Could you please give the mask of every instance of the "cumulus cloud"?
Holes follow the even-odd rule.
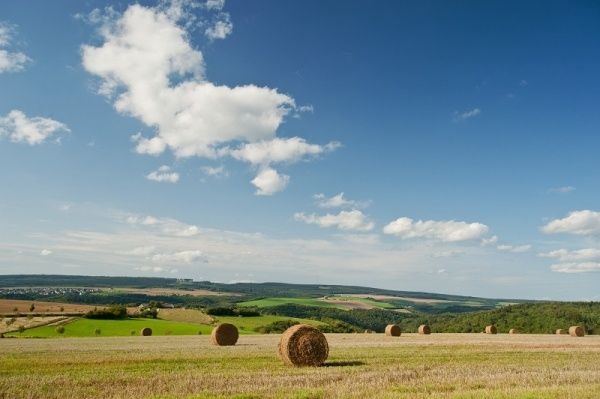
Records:
[[[21,111],[17,110],[12,110],[5,116],[0,118],[0,137],[5,136],[9,138],[12,142],[19,143],[26,143],[30,145],[36,145],[42,143],[52,136],[62,132],[69,133],[70,129],[64,124],[52,119],[40,117],[29,117]]]
[[[502,244],[504,245],[498,245],[497,248],[498,250],[507,252],[516,253],[522,253],[527,252],[533,247],[530,245],[523,245],[517,246]]]
[[[271,168],[263,168],[251,182],[257,189],[255,194],[261,196],[269,196],[284,190],[288,185],[290,178],[288,175],[281,174]]]
[[[180,177],[177,172],[173,172],[169,166],[163,164],[159,169],[148,174],[146,177],[149,180],[160,182],[177,183]]]
[[[420,220],[416,221],[407,217],[401,217],[385,226],[383,230],[384,234],[394,235],[403,239],[416,238],[425,238],[437,240],[445,242],[455,242],[472,240],[482,238],[488,231],[488,227],[480,223],[468,223],[461,221],[438,221],[430,220],[424,221]]]
[[[10,51],[9,46],[12,44],[15,27],[5,22],[0,22],[0,73],[9,72],[17,72],[22,71],[31,60],[28,56],[21,52]]]
[[[149,226],[154,228],[166,235],[181,237],[189,237],[194,236],[200,233],[200,231],[198,227],[194,225],[189,225],[174,219],[168,218],[159,218],[152,216],[139,216],[134,215],[126,217],[126,222],[131,225],[145,226]]]
[[[482,238],[481,243],[482,246],[486,246],[493,245],[497,243],[499,238],[497,237],[499,236],[495,235],[488,238]]]
[[[43,256],[48,256],[52,254],[54,252],[52,251],[47,249],[43,249],[42,251],[41,249],[40,255]]]
[[[566,273],[579,273],[596,272],[600,272],[600,262],[583,262],[581,263],[566,263],[556,264],[551,266],[551,270],[555,272]]]
[[[478,108],[474,108],[474,109],[461,112],[456,111],[454,116],[454,120],[457,121],[463,121],[472,118],[481,114],[481,110]]]
[[[341,192],[331,197],[327,197],[322,193],[316,194],[312,197],[316,200],[317,205],[322,208],[364,208],[368,206],[368,202],[362,202],[346,199],[343,194],[345,193]]]
[[[360,210],[353,210],[349,211],[342,211],[337,214],[331,214],[321,215],[298,213],[294,215],[295,220],[310,224],[318,225],[323,228],[331,227],[335,227],[341,230],[356,231],[371,231],[374,227],[374,223],[367,218]]]
[[[228,35],[232,33],[233,29],[233,25],[228,14],[224,13],[221,17],[205,30],[205,35],[211,40],[221,39],[225,39]]]
[[[553,258],[557,259],[562,262],[569,262],[592,261],[600,261],[600,249],[592,248],[584,248],[586,249],[574,250],[560,249],[545,253],[540,254],[541,257]]]
[[[206,166],[202,167],[201,166],[201,171],[207,176],[218,178],[228,177],[229,176],[229,172],[225,169],[225,166],[221,165],[217,167]]]
[[[542,227],[542,231],[547,234],[564,233],[578,235],[596,235],[600,234],[600,212],[597,212],[589,210],[583,210],[579,211],[572,211],[567,217],[560,219],[556,219],[551,221]]]
[[[259,182],[266,176],[279,176],[279,188],[285,179],[265,168],[272,162],[297,162],[305,156],[315,155],[333,148],[333,144],[323,146],[310,144],[299,138],[279,139],[276,134],[285,117],[297,108],[293,98],[274,89],[251,84],[232,87],[214,84],[206,79],[204,58],[201,52],[192,46],[187,29],[186,19],[191,15],[185,9],[190,3],[185,1],[173,1],[169,7],[147,7],[137,4],[129,6],[123,14],[107,14],[111,18],[96,18],[102,42],[100,46],[82,45],[83,68],[100,79],[100,93],[114,100],[114,107],[119,113],[137,118],[148,127],[155,129],[155,134],[150,136],[139,134],[133,137],[137,153],[157,155],[169,149],[179,158],[196,156],[214,159],[219,157],[230,156],[262,167],[257,169]],[[220,10],[224,3],[219,1],[204,2],[206,9]]]

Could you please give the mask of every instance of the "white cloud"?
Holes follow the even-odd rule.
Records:
[[[565,194],[563,193],[568,193],[572,192],[576,190],[576,188],[572,186],[563,186],[561,187],[550,188],[548,191],[548,192],[553,193],[560,193]]]
[[[14,31],[14,27],[8,23],[0,22],[0,73],[9,72],[17,72],[22,71],[31,60],[28,56],[21,52],[13,52],[7,49],[7,48],[12,42]]]
[[[40,144],[50,137],[61,132],[67,133],[71,131],[65,124],[49,118],[36,117],[28,118],[22,111],[16,110],[12,110],[4,117],[0,117],[0,137],[7,136],[12,142],[19,143],[26,143],[30,145],[35,145]]]
[[[279,173],[275,170],[271,168],[263,168],[251,182],[257,189],[255,194],[261,196],[269,196],[277,192],[284,190],[287,186],[289,182],[290,177]]]
[[[497,248],[498,250],[503,251],[514,253],[522,253],[527,252],[533,247],[530,245],[522,245],[518,246],[508,245],[503,244],[505,245],[498,245]]]
[[[435,221],[431,220],[425,221],[420,220],[416,221],[407,217],[401,217],[385,226],[383,230],[385,234],[395,235],[403,239],[414,238],[424,238],[433,239],[445,242],[455,242],[479,239],[488,232],[488,227],[480,223],[468,223],[461,221]]]
[[[325,145],[311,144],[306,142],[303,138],[296,137],[290,138],[278,138],[245,144],[239,148],[230,151],[231,156],[239,160],[248,162],[253,165],[258,165],[267,166],[273,163],[294,163],[299,161],[308,156],[315,156],[332,151],[341,145],[337,142],[332,142]]]
[[[551,221],[542,227],[542,231],[547,234],[564,233],[579,235],[595,235],[600,234],[600,212],[597,212],[589,210],[584,210],[580,211],[572,211],[567,217],[560,219],[556,219]]]
[[[192,46],[185,19],[191,16],[185,9],[189,2],[172,2],[168,9],[147,7],[138,4],[130,5],[122,15],[106,14],[111,18],[93,18],[100,26],[98,30],[104,42],[99,46],[83,45],[82,50],[83,65],[88,72],[100,78],[101,84],[99,92],[113,99],[115,108],[119,113],[135,117],[147,126],[156,129],[154,136],[145,137],[140,134],[133,137],[137,153],[157,155],[169,149],[179,158],[197,156],[212,159],[231,155],[255,165],[253,153],[267,151],[262,160],[263,166],[271,162],[295,162],[305,157],[333,148],[333,144],[324,146],[309,144],[300,138],[276,139],[276,132],[286,116],[297,108],[293,98],[274,89],[251,84],[233,87],[218,85],[206,80],[203,54]],[[221,9],[224,3],[219,0],[205,3],[206,9]],[[230,151],[229,144],[237,146],[237,150]],[[265,170],[259,168],[259,174],[264,176]],[[287,151],[288,157],[284,158],[280,154]]]
[[[600,249],[592,248],[587,248],[583,249],[570,251],[566,249],[562,249],[556,250],[549,252],[540,254],[541,257],[553,258],[557,259],[562,262],[594,261],[600,261]]]
[[[371,231],[374,227],[374,223],[367,218],[360,210],[352,210],[350,211],[342,211],[337,214],[327,214],[322,216],[313,214],[307,215],[303,213],[296,213],[294,216],[295,220],[304,222],[304,223],[317,225],[323,228],[330,227],[335,227],[341,230],[358,231]]]
[[[482,238],[481,243],[482,246],[494,245],[495,244],[498,242],[498,236],[496,235],[493,236],[488,238]]]
[[[481,110],[478,108],[473,108],[475,109],[465,111],[461,113],[460,114],[457,110],[455,113],[454,120],[457,121],[461,121],[466,120],[472,118],[481,114]]]
[[[229,173],[222,164],[221,166],[215,167],[207,166],[201,167],[201,171],[207,176],[209,176],[217,178],[228,177]]]
[[[177,272],[177,269],[173,269],[169,270],[159,266],[142,266],[138,267],[133,268],[138,271],[149,272],[157,273],[170,272]]]
[[[215,21],[213,25],[208,27],[205,31],[205,35],[211,40],[221,39],[225,39],[228,35],[232,33],[233,29],[233,25],[231,21],[228,13],[223,13],[217,21]]]
[[[173,172],[169,166],[163,165],[157,170],[150,173],[146,176],[147,179],[158,182],[163,182],[174,183],[178,182],[180,176],[177,172]]]
[[[219,10],[223,9],[225,4],[225,0],[207,0],[205,4],[206,8],[211,9]]]
[[[41,249],[40,255],[43,256],[48,256],[52,254],[54,252],[52,251],[47,249],[43,249],[42,251]]]
[[[172,236],[183,237],[187,237],[194,236],[200,233],[200,231],[197,226],[186,224],[174,219],[166,218],[158,218],[151,216],[137,216],[133,215],[126,218],[127,223],[131,225],[146,226],[154,227],[164,234]]]
[[[170,253],[158,253],[151,256],[151,260],[158,263],[175,263],[190,264],[198,261],[203,259],[203,253],[199,250],[185,250],[187,251],[182,251]]]
[[[318,206],[324,208],[364,208],[368,206],[368,202],[361,202],[348,199],[344,197],[344,193],[342,192],[328,198],[322,193],[316,194],[312,197],[315,199]]]
[[[141,246],[133,249],[130,253],[133,255],[148,256],[154,253],[156,249],[154,246]]]
[[[551,266],[551,270],[555,272],[566,273],[577,273],[596,272],[600,272],[600,262],[583,262],[581,263],[566,263],[556,264]]]

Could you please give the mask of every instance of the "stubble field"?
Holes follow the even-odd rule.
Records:
[[[256,398],[570,398],[600,398],[600,336],[574,338],[568,336],[534,335],[439,334],[428,336],[405,334],[398,338],[374,334],[327,334],[331,353],[325,367],[295,369],[284,366],[277,356],[278,335],[242,336],[235,347],[214,347],[207,336],[126,337],[41,339],[0,339],[0,398]]]

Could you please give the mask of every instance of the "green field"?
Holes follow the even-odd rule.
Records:
[[[284,366],[277,354],[279,335],[242,336],[235,347],[218,347],[211,345],[208,336],[67,338],[61,339],[0,339],[0,398],[22,399],[127,398],[169,399],[181,398],[192,399],[225,398],[251,399],[266,398],[386,398],[411,399],[416,397],[434,399],[557,399],[561,398],[597,399],[600,395],[600,337],[594,336],[575,338],[567,336],[537,335],[434,334],[427,336],[404,334],[400,337],[386,337],[381,334],[327,334],[331,352],[325,368],[292,368]]]
[[[96,320],[80,318],[64,325],[65,330],[63,334],[59,334],[56,330],[56,326],[46,326],[29,329],[21,333],[12,333],[11,336],[24,337],[56,337],[60,336],[71,337],[91,337],[95,336],[95,330],[100,328],[101,336],[128,336],[132,335],[132,330],[138,336],[141,329],[145,327],[150,327],[153,331],[153,335],[197,335],[200,331],[203,334],[210,334],[212,327],[208,325],[203,325],[170,321],[157,319],[137,319],[115,320]]]
[[[153,335],[187,335],[210,334],[214,325],[156,319],[131,318],[124,320],[98,320],[79,318],[63,326],[65,330],[61,335],[56,330],[56,326],[45,326],[28,329],[21,333],[16,332],[5,335],[12,337],[34,337],[38,338],[61,337],[91,337],[96,336],[95,331],[100,328],[100,336],[130,336],[134,331],[137,336],[142,328],[149,327],[153,330]],[[214,318],[216,323],[231,323],[238,327],[240,334],[256,334],[255,329],[272,323],[276,321],[291,320],[316,326],[324,323],[312,320],[280,316],[237,317],[236,316]]]
[[[295,304],[299,305],[323,307],[329,308],[348,309],[348,306],[344,306],[344,302],[355,302],[360,303],[377,308],[394,308],[395,306],[391,304],[367,298],[363,298],[344,296],[331,296],[340,303],[330,303],[317,298],[306,298],[284,297],[273,297],[237,303],[238,306],[263,308],[289,304]]]
[[[222,323],[230,323],[235,325],[239,330],[241,334],[256,334],[255,328],[267,325],[277,321],[292,320],[297,322],[316,326],[324,324],[324,323],[318,321],[312,320],[281,316],[276,316],[262,315],[264,316],[252,317],[220,316],[216,317],[216,321]]]

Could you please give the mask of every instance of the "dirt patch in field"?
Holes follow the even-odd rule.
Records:
[[[206,296],[242,296],[238,293],[222,292],[218,292],[207,290],[200,289],[188,290],[179,289],[171,288],[120,288],[117,290],[129,293],[137,294],[141,294],[151,296],[169,296],[173,295],[178,296],[186,296],[186,295],[199,297]]]
[[[5,333],[18,331],[20,327],[24,327],[26,329],[52,324],[57,324],[65,321],[70,319],[69,317],[61,316],[56,316],[52,317],[35,317],[31,318],[25,317],[17,317],[13,318],[7,317],[0,321],[0,333]]]
[[[80,304],[73,304],[54,302],[35,301],[29,300],[22,300],[0,299],[0,313],[13,313],[16,307],[18,313],[29,313],[32,303],[35,307],[32,313],[59,313],[63,312],[68,313],[75,313],[79,312],[84,313],[94,309],[95,307],[100,308],[105,306],[84,305]]]
[[[158,316],[161,319],[172,321],[194,323],[210,325],[214,322],[214,319],[210,316],[198,310],[190,309],[159,309]]]

